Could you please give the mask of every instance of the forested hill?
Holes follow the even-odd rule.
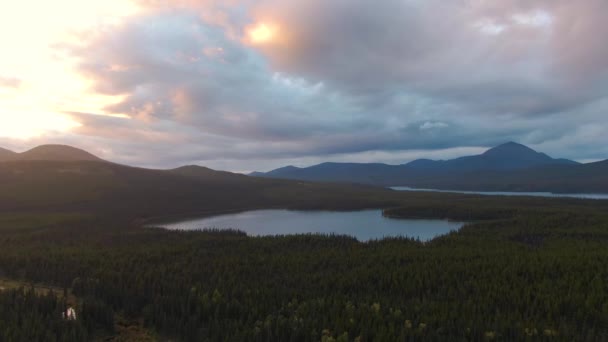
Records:
[[[15,160],[0,163],[0,341],[166,340],[183,341],[483,341],[488,340],[607,341],[608,307],[607,201],[521,197],[493,197],[455,194],[400,192],[367,186],[256,178],[192,166],[169,170],[141,169],[95,160]],[[427,242],[398,237],[363,243],[349,236],[315,235],[251,237],[235,230],[173,231],[146,227],[138,218],[210,214],[224,211],[275,207],[307,209],[337,209],[384,208],[384,216],[392,218],[452,219],[469,223],[460,230]],[[74,306],[78,319],[70,322],[62,317],[68,306]]]
[[[402,204],[384,212],[387,216],[399,218],[449,218],[475,221],[460,230],[425,243],[411,239],[391,238],[363,243],[346,236],[299,235],[295,236],[249,237],[237,231],[173,231],[140,227],[124,222],[92,221],[51,223],[57,216],[31,213],[0,215],[0,341],[81,341],[85,340],[156,341],[529,341],[606,341],[608,337],[608,271],[606,202],[569,199],[478,197],[465,195],[426,193],[401,193]],[[64,292],[71,298],[79,318],[74,322],[60,318],[66,307]],[[53,293],[17,288],[32,283],[49,284],[64,290]],[[6,285],[2,278],[16,279]]]
[[[64,211],[93,212],[112,217],[116,215],[140,218],[231,210],[279,207],[350,209],[385,206],[390,202],[390,192],[382,189],[358,185],[320,184],[307,182],[256,178],[194,166],[170,170],[157,170],[137,168],[100,161],[62,161],[21,160],[0,162],[0,212],[31,211]]]
[[[608,161],[595,163],[581,164],[570,160],[552,158],[543,153],[537,152],[523,145],[511,142],[491,149],[480,155],[470,156],[444,161],[437,161],[421,159],[400,165],[346,163],[325,163],[305,168],[289,167],[282,168],[265,173],[254,172],[251,176],[267,178],[294,179],[329,182],[346,182],[387,186],[409,186],[413,187],[458,190],[576,192],[588,192],[603,193],[608,192],[608,173],[605,172]]]
[[[481,171],[414,179],[407,184],[415,187],[424,188],[482,191],[531,191],[563,193],[608,193],[608,160],[599,162],[575,165],[551,165],[522,170],[504,171]]]

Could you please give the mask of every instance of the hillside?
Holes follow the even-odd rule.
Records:
[[[222,179],[223,180],[229,180],[233,182],[251,182],[251,180],[246,176],[242,174],[238,174],[224,171],[219,171],[211,169],[206,167],[194,165],[188,165],[166,171],[168,173],[185,177],[189,178],[193,180],[203,181],[216,180]]]
[[[0,162],[8,160],[13,160],[18,154],[12,151],[2,148],[0,148]]]
[[[405,170],[403,166],[395,166],[383,164],[343,163],[334,163],[328,162],[305,168],[299,168],[291,167],[274,170],[259,176],[269,178],[294,179],[310,181],[337,182],[343,182],[369,184],[383,184],[386,180],[399,179]]]
[[[411,179],[409,186],[421,188],[430,188],[460,190],[489,191],[533,191],[563,193],[608,193],[608,161],[575,165],[549,165],[524,170],[504,171],[480,171],[460,174],[444,175],[425,178]]]
[[[493,148],[480,155],[468,156],[445,161],[417,160],[405,165],[409,169],[418,169],[449,172],[497,170],[516,170],[548,165],[575,165],[579,163],[565,159],[554,159],[543,153],[537,152],[526,146],[512,142],[510,142]]]
[[[101,159],[86,151],[66,145],[41,145],[18,155],[17,160],[35,160],[58,161],[100,161]]]
[[[0,162],[7,161],[15,161],[17,160],[26,161],[102,161],[103,160],[86,151],[73,147],[65,145],[43,145],[36,147],[22,153],[17,153],[4,149],[0,148]]]
[[[118,217],[143,218],[170,215],[192,214],[216,211],[278,207],[319,208],[348,208],[377,207],[387,205],[392,191],[362,186],[307,183],[296,181],[255,178],[233,173],[216,171],[201,167],[187,167],[171,170],[160,170],[144,169],[97,161],[34,161],[18,160],[0,163],[0,212],[35,211],[57,211],[90,212]]]

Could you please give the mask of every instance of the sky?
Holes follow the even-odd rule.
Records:
[[[487,148],[513,140],[554,156],[585,162],[608,159],[608,31],[608,1],[602,0],[331,0],[54,0],[0,0],[0,146],[20,152],[41,144],[66,144],[79,147],[111,161],[146,167],[169,168],[192,163],[236,172],[265,171],[287,165],[305,166],[327,161],[404,163],[420,157],[443,159],[484,152]]]

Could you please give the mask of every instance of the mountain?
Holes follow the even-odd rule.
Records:
[[[17,153],[4,149],[0,148],[0,162],[11,161],[36,161],[101,161],[103,160],[86,151],[73,147],[65,145],[42,145],[31,149],[22,153]]]
[[[570,165],[579,164],[573,161],[565,159],[554,159],[543,153],[537,152],[527,146],[513,142],[510,142],[493,148],[480,155],[470,156],[444,161],[435,161],[424,159],[414,161],[405,165],[411,168],[429,170],[439,170],[452,172],[457,171],[501,170],[511,170],[522,169],[546,165],[566,164]]]
[[[189,165],[165,171],[169,173],[189,178],[193,180],[203,181],[212,180],[231,180],[232,182],[245,181],[249,181],[252,179],[246,175],[233,173],[224,171],[219,171],[211,169],[206,167],[194,165]]]
[[[75,148],[50,146],[34,149],[9,162],[0,162],[0,214],[31,211],[58,212],[101,215],[115,219],[132,219],[151,218],[160,215],[196,215],[219,211],[270,208],[329,209],[356,209],[394,205],[392,191],[367,186],[355,185],[311,183],[298,181],[258,178],[195,166],[186,166],[170,170],[160,170],[132,167],[103,161],[84,151]],[[70,158],[82,160],[66,160]]]
[[[18,154],[12,151],[2,148],[0,148],[0,162],[14,159]]]
[[[491,179],[497,174],[504,178],[505,173],[521,176],[528,170],[551,166],[568,168],[581,165],[576,162],[565,159],[555,159],[521,144],[510,142],[490,149],[479,155],[469,156],[448,160],[440,160],[420,159],[401,165],[346,163],[324,163],[305,168],[286,167],[265,173],[254,173],[253,176],[314,181],[359,183],[386,186],[422,186],[436,188],[444,188],[458,184],[466,184],[469,179],[473,184],[478,176],[485,175]],[[485,186],[490,186],[492,182],[487,182]],[[501,186],[497,183],[493,186]]]
[[[65,145],[42,145],[17,155],[16,159],[21,160],[35,160],[58,161],[101,161],[101,159],[86,151],[73,147]]]
[[[376,163],[336,163],[328,162],[305,168],[287,167],[274,170],[264,174],[258,174],[258,177],[305,180],[308,181],[341,182],[368,184],[378,184],[387,179],[391,179],[400,175],[402,167]]]
[[[269,175],[280,174],[292,172],[299,172],[297,171],[302,169],[291,165],[288,166],[284,167],[273,170],[267,173]]]

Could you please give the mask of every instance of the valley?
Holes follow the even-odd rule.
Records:
[[[3,191],[0,195],[0,277],[11,280],[11,288],[0,292],[0,321],[17,328],[0,325],[3,339],[83,339],[200,340],[282,340],[321,341],[437,339],[454,338],[463,340],[502,339],[510,340],[533,339],[570,340],[583,336],[591,341],[607,338],[608,297],[605,243],[608,239],[608,201],[571,198],[503,197],[453,193],[403,192],[365,185],[320,183],[258,178],[194,167],[171,170],[148,170],[98,161],[38,161],[7,161],[0,164]],[[240,230],[212,229],[181,231],[145,227],[151,219],[177,220],[250,209],[355,210],[378,208],[387,219],[445,220],[468,222],[460,229],[422,242],[414,237],[396,236],[362,241],[349,235],[300,233],[271,236],[251,236]],[[38,291],[29,293],[29,284],[73,293],[78,321],[61,321],[62,299]],[[292,218],[280,222],[290,233]],[[19,329],[15,322],[21,322],[36,329]],[[30,304],[26,308],[13,304],[25,300]],[[350,222],[342,219],[340,224],[348,227]]]
[[[0,310],[0,342],[503,342],[607,342],[608,338],[608,47],[608,0],[479,1],[363,0],[53,0],[6,1],[0,7]]]

